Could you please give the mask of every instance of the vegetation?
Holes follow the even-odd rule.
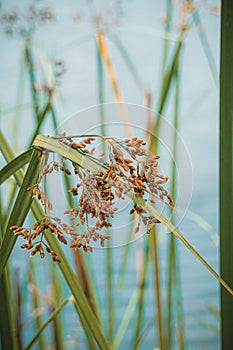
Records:
[[[116,1],[112,22],[94,12],[95,26],[93,39],[95,46],[97,81],[96,93],[99,105],[97,109],[99,121],[98,133],[77,134],[76,129],[72,135],[57,131],[60,120],[58,105],[59,91],[65,71],[65,63],[59,59],[52,63],[40,45],[34,44],[35,33],[39,27],[53,24],[56,17],[53,9],[43,4],[32,4],[27,8],[27,12],[1,9],[1,25],[6,34],[20,37],[23,42],[23,57],[20,73],[18,99],[11,135],[4,125],[0,133],[0,149],[4,166],[0,171],[0,232],[1,236],[0,257],[0,332],[2,349],[29,349],[36,345],[38,349],[75,349],[81,346],[90,349],[116,349],[125,348],[124,341],[131,337],[130,349],[141,349],[150,329],[155,329],[153,346],[161,349],[186,348],[185,320],[182,293],[182,283],[179,242],[188,249],[221,285],[221,304],[222,348],[227,350],[232,342],[231,328],[232,308],[232,262],[230,254],[231,208],[228,204],[232,186],[232,137],[231,94],[231,56],[227,46],[231,36],[229,1],[223,1],[220,96],[220,172],[221,272],[220,276],[190,242],[178,227],[179,209],[176,205],[179,185],[176,167],[179,156],[179,142],[177,133],[182,123],[180,116],[181,92],[181,76],[184,42],[192,25],[196,26],[215,85],[218,85],[215,63],[205,31],[199,30],[202,25],[198,8],[193,1],[182,1],[177,4],[167,0],[159,92],[155,93],[157,114],[153,112],[154,93],[144,87],[141,71],[136,68],[135,59],[121,40],[111,29],[122,14],[122,7]],[[115,49],[145,104],[147,118],[144,136],[134,135],[117,72],[117,61],[112,57]],[[170,102],[172,106],[172,118],[171,151],[173,160],[170,165],[170,174],[161,174],[159,154],[163,151],[159,140],[163,132],[163,116]],[[115,249],[110,249],[118,210],[116,200],[120,207],[129,199],[129,210],[123,210],[129,224],[119,267],[115,263]],[[125,137],[114,137],[108,127],[105,100],[107,83],[111,88],[113,97],[117,103],[119,117],[122,122],[122,133]],[[122,312],[121,299],[127,292],[127,270],[131,263],[132,241],[140,238],[134,252],[138,263],[136,288],[131,290],[127,305]],[[27,86],[30,101],[32,132],[25,131],[23,147],[19,146],[21,136],[19,130],[23,92]],[[99,250],[105,259],[105,291],[98,287],[98,263],[95,258],[97,245],[107,248]],[[169,233],[166,252],[166,276],[162,276],[160,235],[158,231],[163,226]],[[145,315],[150,280],[153,284],[153,318],[148,321]],[[20,244],[24,251],[17,252],[26,263],[22,274],[15,266],[15,247]],[[66,201],[64,215],[60,216],[60,194],[56,189],[56,178],[61,182]],[[203,226],[212,232],[205,220],[193,214],[197,221],[196,230]],[[72,333],[72,325],[81,325],[80,338]],[[217,318],[219,314],[215,307],[210,305],[211,312]],[[119,276],[118,285],[114,281],[116,268]],[[178,17],[179,21],[174,34],[172,29]],[[216,13],[219,8],[213,6],[211,10]],[[219,330],[208,324],[213,332]],[[79,21],[79,13],[72,17]],[[43,277],[45,269],[49,276]],[[30,306],[30,321],[27,310]]]

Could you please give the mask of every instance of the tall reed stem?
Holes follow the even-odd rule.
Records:
[[[220,85],[220,260],[221,276],[226,280],[229,285],[233,286],[233,209],[233,187],[232,183],[233,161],[233,76],[233,20],[233,8],[231,0],[222,0],[222,7],[221,40]],[[231,349],[233,342],[232,322],[233,314],[233,298],[221,287],[221,324],[222,346],[223,350]]]

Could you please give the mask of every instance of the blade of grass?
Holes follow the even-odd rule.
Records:
[[[160,95],[158,103],[157,112],[157,116],[153,129],[154,130],[156,131],[156,135],[159,135],[161,119],[166,103],[168,99],[172,81],[174,76],[175,68],[177,64],[182,46],[183,41],[184,31],[181,31],[179,38],[179,40],[174,50],[174,53],[171,62],[164,73],[162,77],[162,82],[160,91]],[[150,149],[156,151],[157,151],[158,143],[158,139],[154,137],[150,139]]]
[[[210,45],[206,34],[198,11],[196,6],[195,9],[192,13],[193,20],[195,25],[198,32],[198,34],[202,47],[207,59],[212,76],[213,79],[216,87],[218,86],[218,74],[216,64]],[[193,1],[189,0],[190,3],[193,3]]]
[[[233,8],[231,0],[222,0],[221,42],[220,73],[220,151],[219,155],[220,167],[220,229],[220,268],[222,276],[230,286],[233,286],[233,257],[232,253],[233,249],[233,187],[232,181],[233,177],[233,46],[228,44],[233,40]],[[221,289],[221,325],[222,349],[230,349],[233,342],[232,322],[233,308],[233,298],[230,297],[222,287]]]
[[[167,0],[166,3],[166,18],[165,27],[164,29],[166,33],[169,33],[171,29],[172,15],[173,9],[172,2],[171,0]],[[169,40],[163,40],[163,53],[162,58],[163,56],[162,63],[162,72],[164,75],[166,67],[168,55],[169,47]]]
[[[20,282],[19,270],[18,268],[13,270],[14,274],[14,284],[13,288],[14,290],[15,308],[14,306],[15,312],[15,318],[16,326],[17,338],[19,346],[19,350],[23,348],[22,343],[23,345],[23,334],[22,330],[23,322],[23,310],[22,312],[23,304],[23,300],[21,287]]]
[[[171,62],[165,72],[162,80],[162,84],[161,89],[158,105],[158,115],[161,115],[163,111],[168,98],[169,92],[171,85],[172,80],[180,53],[182,45],[184,33],[182,30],[180,34],[179,40],[174,50],[174,53]]]
[[[112,350],[118,349],[121,343],[128,326],[129,323],[136,308],[138,302],[139,296],[139,291],[137,288],[132,295],[126,309],[121,322],[114,338],[112,345]]]
[[[192,246],[175,226],[152,206],[146,201],[142,198],[137,195],[132,191],[128,191],[126,195],[132,200],[147,211],[150,214],[157,219],[169,229],[188,249],[209,271],[226,289],[233,296],[233,290],[229,286],[206,261]],[[105,171],[105,169],[90,158],[86,156],[64,144],[61,144],[58,139],[53,138],[46,136],[38,135],[34,141],[33,146],[40,149],[45,149],[48,151],[55,152],[72,161],[78,164],[82,164],[87,170],[99,172],[101,171]]]
[[[110,342],[111,343],[112,343],[113,337],[115,320],[114,313],[113,294],[113,283],[112,278],[113,274],[112,267],[112,262],[113,258],[111,252],[110,244],[108,242],[106,252],[106,269],[107,281],[106,285],[107,289],[106,288],[107,297],[108,317],[108,338]]]
[[[163,330],[163,321],[162,312],[161,291],[160,274],[159,255],[157,237],[156,226],[153,226],[151,230],[151,236],[149,240],[150,242],[150,248],[152,257],[154,272],[154,289],[155,293],[156,311],[156,318],[158,330],[158,341],[160,349],[162,350],[164,349]]]
[[[219,236],[215,230],[208,221],[206,221],[203,217],[196,213],[190,210],[188,210],[186,214],[187,217],[202,228],[205,232],[206,231],[209,236],[216,246],[220,245],[219,244]]]
[[[24,348],[23,350],[29,350],[35,342],[37,342],[41,334],[44,330],[49,324],[49,323],[53,321],[54,319],[64,307],[68,302],[73,301],[73,297],[72,296],[62,301],[58,307],[54,310],[46,321],[42,324],[33,337],[30,341]]]
[[[133,214],[130,219],[130,222],[127,235],[127,239],[126,240],[127,244],[125,245],[124,252],[121,264],[119,275],[118,289],[119,289],[123,288],[125,276],[126,276],[126,270],[129,257],[130,247],[130,241],[133,236],[134,232],[133,233],[134,227],[134,225],[135,215]]]
[[[9,268],[7,267],[4,272],[0,279],[0,323],[1,347],[3,349],[10,349],[15,350],[19,349],[17,341],[17,332],[13,310],[12,299],[12,289],[9,276]]]
[[[15,158],[13,152],[8,144],[8,143],[0,128],[0,148],[1,152],[7,163],[10,163]],[[23,172],[20,169],[19,171],[14,173],[14,177],[18,185],[20,186],[22,181]]]
[[[14,205],[9,218],[7,227],[6,232],[4,235],[0,250],[1,261],[0,270],[0,275],[1,275],[7,262],[17,238],[9,228],[14,225],[21,226],[23,223],[30,209],[32,202],[32,197],[31,190],[29,193],[26,189],[37,182],[39,176],[40,168],[43,161],[44,156],[34,150],[32,154],[31,159],[22,184],[21,186]]]
[[[23,56],[20,61],[21,61],[19,72],[19,80],[17,89],[17,93],[16,106],[14,112],[15,115],[14,120],[13,129],[12,133],[15,137],[14,138],[14,149],[17,149],[18,145],[18,141],[19,141],[16,136],[20,134],[20,130],[21,123],[19,123],[20,118],[23,104],[23,97],[25,86],[25,75],[26,71],[25,60],[25,54],[23,51]]]
[[[113,300],[112,275],[113,277],[112,268],[112,258],[111,250],[109,246],[107,246],[106,253],[106,289],[107,299],[108,321],[107,325],[108,327],[108,337],[111,344],[113,339],[114,325],[114,307]],[[104,104],[103,106],[104,100],[104,86],[103,67],[100,50],[97,45],[97,62],[98,84],[98,100],[100,111],[100,131],[103,136],[105,136],[105,123]],[[101,146],[102,146],[102,151],[105,155],[106,151],[106,145],[104,141]]]
[[[97,43],[99,51],[100,56],[106,67],[107,72],[114,92],[116,101],[118,102],[118,105],[122,119],[123,124],[126,134],[126,135],[131,136],[132,132],[130,127],[128,118],[124,102],[119,88],[118,85],[115,72],[112,64],[109,52],[106,41],[105,40],[104,34],[101,30],[97,30]]]
[[[18,170],[25,166],[30,160],[32,155],[32,149],[29,149],[21,154],[17,157],[15,158],[0,170],[0,184],[1,184],[5,181],[11,176],[15,174]]]
[[[46,117],[51,111],[51,93],[48,98],[48,100],[44,108],[41,112],[38,112],[38,119],[36,127],[34,133],[33,132],[31,139],[30,137],[30,142],[28,143],[28,147],[30,147],[33,141],[37,135],[40,131],[42,126],[46,119]]]
[[[55,306],[59,304],[63,297],[62,284],[61,276],[59,274],[57,270],[57,266],[51,262],[50,265],[50,271],[52,286],[52,292],[51,290],[53,303],[52,308],[52,313],[56,310]],[[53,322],[53,342],[55,346],[56,350],[65,350],[64,330],[64,326],[61,312],[54,317]]]
[[[140,342],[138,341],[141,331],[141,327],[143,319],[144,302],[145,300],[146,284],[148,271],[149,259],[149,246],[148,241],[147,239],[146,245],[146,249],[144,255],[143,267],[141,277],[139,283],[139,294],[138,307],[136,320],[135,327],[135,331],[133,343],[132,348],[133,350],[137,350],[140,346]]]
[[[35,68],[35,64],[33,56],[31,44],[32,40],[32,39],[29,33],[26,38],[25,47],[25,58],[26,66],[28,70],[30,83],[30,89],[32,98],[33,108],[35,120],[36,124],[39,120],[38,113],[39,105],[37,93],[35,89],[36,85]]]
[[[127,66],[129,71],[134,79],[134,80],[139,90],[142,94],[144,89],[142,81],[134,64],[127,50],[119,38],[119,37],[114,36],[113,35],[112,40],[118,49],[118,50],[125,62]],[[110,37],[111,39],[111,36]]]
[[[184,329],[182,299],[180,285],[181,284],[179,272],[180,271],[179,264],[179,259],[177,245],[177,241],[175,241],[174,236],[170,235],[168,246],[168,276],[167,299],[167,325],[166,329],[167,337],[167,343],[166,348],[169,349],[172,347],[173,337],[173,328],[172,324],[175,317],[178,331],[178,337],[179,349],[185,349],[184,338]],[[179,82],[179,75],[180,55],[179,55],[175,69],[174,75],[175,81],[175,95],[174,120],[173,149],[173,160],[171,172],[171,194],[172,198],[176,198],[176,188],[177,184],[176,171],[177,149],[177,132],[179,128],[179,93],[180,89]],[[170,221],[174,224],[175,218],[173,214]],[[177,313],[175,313],[175,308],[177,311]],[[174,303],[176,306],[174,309]]]
[[[104,81],[103,70],[103,66],[101,58],[99,49],[97,43],[96,46],[97,64],[97,68],[98,86],[98,101],[100,113],[100,121],[101,135],[105,136],[105,124],[104,107],[103,102],[104,104]]]
[[[29,264],[28,283],[36,287],[37,289],[37,284],[35,268],[33,260],[31,259]],[[41,306],[40,300],[39,296],[37,292],[32,290],[32,302],[33,310],[39,310]],[[45,339],[43,334],[40,334],[39,338],[38,336],[38,347],[40,350],[44,350],[46,347]],[[41,328],[42,324],[42,318],[40,314],[37,314],[36,318],[35,316],[35,329],[37,333],[40,328]]]

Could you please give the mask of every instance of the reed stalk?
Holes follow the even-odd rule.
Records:
[[[110,60],[108,52],[100,33],[97,33],[97,63],[98,85],[98,98],[100,117],[100,129],[101,135],[106,136],[105,123],[104,100],[104,81],[103,62],[104,58],[107,63]],[[107,299],[108,321],[108,338],[111,344],[113,340],[114,327],[115,323],[114,307],[113,298],[113,268],[112,270],[113,262],[113,257],[111,249],[109,244],[107,244],[106,249],[106,291]],[[106,147],[105,142],[102,142],[102,151],[105,155]],[[110,72],[113,72],[110,62]],[[115,81],[115,87],[117,84]]]
[[[166,348],[169,349],[171,348],[173,340],[173,314],[176,309],[176,314],[174,315],[176,318],[178,338],[179,349],[184,349],[184,327],[182,307],[182,299],[180,286],[181,284],[179,270],[180,272],[179,263],[179,259],[177,243],[174,236],[171,234],[169,239],[168,248],[168,265],[167,308],[167,325],[166,329],[167,339],[167,343]],[[174,199],[176,196],[176,189],[177,183],[176,172],[177,150],[177,134],[179,127],[179,95],[180,89],[179,80],[180,56],[175,69],[174,77],[175,79],[175,97],[174,120],[173,149],[173,159],[171,179],[171,195]],[[175,223],[175,217],[173,214],[171,220],[174,225]],[[176,308],[174,309],[174,304],[175,304]]]
[[[33,310],[34,310],[38,311],[40,308],[41,307],[40,298],[37,292],[37,282],[35,270],[34,261],[32,260],[30,260],[30,264],[28,278],[28,283],[34,287],[32,291],[32,302]],[[44,334],[40,334],[40,335],[38,338],[38,346],[39,350],[42,350],[46,348]],[[42,318],[40,314],[37,314],[35,318],[35,329],[36,333],[41,327],[42,323]]]
[[[233,175],[233,46],[231,45],[233,38],[233,8],[231,0],[223,0],[222,3],[221,41],[220,72],[220,160],[220,220],[220,265],[221,275],[227,282],[231,286],[233,286],[233,257],[232,253],[233,249],[233,187],[232,181]],[[232,322],[233,316],[233,298],[221,287],[221,326],[222,348],[224,350],[231,349],[233,342]]]

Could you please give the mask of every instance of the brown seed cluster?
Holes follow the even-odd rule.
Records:
[[[136,137],[124,140],[109,137],[105,139],[107,152],[96,155],[98,151],[93,145],[95,137],[80,137],[76,139],[63,135],[59,141],[69,146],[98,163],[104,170],[97,172],[88,170],[71,161],[73,176],[76,184],[69,189],[69,193],[77,199],[77,206],[66,209],[64,214],[70,214],[71,226],[64,223],[57,217],[46,216],[30,228],[24,228],[15,226],[11,228],[17,236],[22,236],[27,242],[21,248],[32,249],[31,255],[38,253],[43,259],[45,250],[52,255],[54,261],[59,261],[57,255],[43,242],[43,232],[48,229],[62,243],[67,244],[71,238],[70,248],[78,249],[82,248],[85,252],[92,251],[91,241],[98,242],[104,248],[105,241],[111,238],[105,230],[112,226],[111,221],[117,211],[115,204],[117,198],[124,199],[126,194],[130,191],[147,201],[153,204],[156,198],[164,202],[172,207],[174,202],[164,186],[169,177],[159,174],[158,167],[159,156],[155,155],[149,159],[146,149],[146,142]],[[135,233],[139,232],[141,224],[146,227],[146,232],[150,233],[151,227],[160,222],[149,214],[139,205],[134,202],[129,214],[137,214],[138,222]],[[41,173],[41,178],[55,171],[61,171],[71,176],[71,171],[54,160],[43,167]],[[47,209],[52,210],[52,205],[48,200],[38,184],[32,187],[32,193],[43,205]]]
[[[60,219],[58,217],[54,217],[44,216],[41,220],[33,224],[32,228],[27,228],[15,226],[11,226],[10,229],[13,230],[16,236],[20,236],[28,242],[22,245],[20,247],[31,251],[31,255],[33,256],[37,253],[39,253],[40,257],[44,258],[45,254],[45,250],[50,254],[55,262],[61,262],[60,258],[57,255],[54,251],[50,249],[46,243],[44,242],[43,237],[45,230],[49,230],[51,234],[54,234],[60,242],[66,245],[68,240],[65,238],[65,234],[72,234],[76,232],[66,224],[62,224]]]
[[[55,161],[52,162],[47,164],[42,168],[42,175],[44,175],[52,173],[54,170],[58,172],[60,170],[64,172],[68,175],[71,175],[71,173],[69,169],[63,166],[57,162]]]
[[[96,139],[93,137],[89,137],[85,138],[78,142],[76,142],[71,138],[67,137],[67,138],[61,140],[61,142],[71,147],[71,148],[79,150],[82,153],[90,154],[92,155],[94,153],[95,149],[95,147],[91,147],[93,148],[90,150],[87,149],[87,146],[91,144]]]
[[[40,188],[39,184],[35,184],[31,190],[31,187],[28,187],[27,190],[29,191],[33,190],[32,191],[33,196],[37,198],[41,203],[44,207],[46,212],[47,210],[51,211],[53,207],[52,204],[47,198],[45,194]]]
[[[75,174],[79,177],[79,181],[76,186],[70,189],[70,193],[74,196],[79,196],[79,199],[77,208],[71,208],[64,212],[71,215],[72,220],[78,218],[83,226],[86,226],[86,231],[83,235],[84,239],[88,238],[88,243],[91,238],[95,240],[100,240],[103,247],[104,243],[103,235],[99,235],[99,231],[110,226],[109,219],[113,218],[117,209],[114,205],[114,201],[116,197],[124,199],[127,192],[132,191],[154,204],[154,198],[158,198],[164,201],[168,200],[169,205],[173,207],[173,201],[171,197],[163,186],[169,178],[158,173],[158,162],[159,156],[154,156],[148,160],[148,155],[145,148],[146,142],[134,136],[132,139],[120,140],[113,138],[107,138],[108,152],[107,156],[103,154],[97,159],[106,167],[106,171],[97,172],[93,173],[86,170],[75,167]],[[135,232],[139,231],[142,222],[147,227],[147,233],[149,233],[152,226],[160,221],[150,216],[148,216],[144,209],[135,204],[130,213],[136,213],[139,218]],[[78,143],[70,139],[68,141],[70,146],[79,151],[95,139],[91,138]],[[89,227],[90,217],[92,220],[92,228]],[[93,231],[95,235],[89,235]],[[105,239],[110,237],[104,235]]]

